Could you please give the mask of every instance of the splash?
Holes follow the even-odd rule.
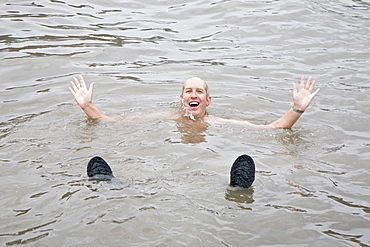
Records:
[[[182,106],[180,106],[184,113],[184,115],[182,116],[188,117],[192,120],[195,120],[195,117],[191,114],[193,113],[189,112],[189,107],[185,106],[184,101],[181,97],[180,99],[180,105]]]

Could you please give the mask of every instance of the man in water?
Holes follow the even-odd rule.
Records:
[[[310,76],[306,83],[304,76],[302,76],[299,85],[298,90],[296,84],[293,84],[293,106],[282,117],[271,123],[266,125],[256,125],[246,121],[226,119],[208,115],[206,109],[211,104],[211,97],[209,94],[208,86],[206,82],[200,78],[196,77],[189,78],[183,85],[182,93],[180,96],[181,100],[182,112],[181,117],[184,116],[191,120],[205,122],[210,124],[217,123],[232,123],[253,126],[262,126],[274,128],[290,128],[293,126],[310,104],[314,97],[319,93],[320,89],[317,89],[313,92],[316,83]],[[75,98],[77,103],[89,118],[94,119],[114,119],[107,116],[92,103],[92,96],[95,83],[92,83],[88,89],[82,76],[79,76],[79,79],[75,78],[70,82],[71,86],[69,90]]]
[[[213,124],[214,123],[231,123],[252,126],[263,126],[273,128],[291,128],[307,108],[315,96],[319,93],[320,89],[317,89],[313,92],[316,83],[310,76],[306,83],[303,75],[300,81],[299,88],[293,83],[293,106],[282,117],[271,123],[266,125],[255,125],[246,121],[226,119],[208,115],[206,109],[211,104],[211,97],[209,94],[208,86],[205,81],[200,78],[196,77],[189,78],[183,85],[182,92],[180,96],[181,100],[182,113],[176,118],[185,118],[194,124],[201,123]],[[82,75],[70,82],[71,86],[69,89],[78,104],[89,118],[94,119],[112,119],[99,110],[92,102],[92,96],[95,83],[93,82],[88,89]],[[253,159],[247,155],[241,155],[235,161],[232,166],[230,173],[230,185],[234,187],[249,188],[252,184],[255,177],[255,167]],[[87,173],[89,177],[99,179],[110,179],[114,177],[109,165],[100,157],[94,157],[89,162],[87,169]]]

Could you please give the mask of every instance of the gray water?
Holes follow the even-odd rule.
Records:
[[[106,1],[98,0],[67,1],[55,0],[18,1],[3,0],[0,6],[0,46],[1,70],[0,97],[1,205],[0,244],[7,246],[309,246],[370,246],[370,181],[369,177],[370,143],[369,125],[370,105],[370,2],[357,0],[252,1],[248,0],[183,1],[171,0]],[[173,111],[177,105],[182,83],[191,76],[200,76],[209,83],[213,98],[209,113],[221,117],[248,121],[259,124],[272,122],[284,114],[292,105],[292,83],[298,83],[301,75],[313,76],[322,90],[295,126],[289,130],[261,130],[235,126],[217,125],[199,130],[164,119],[138,122],[109,122],[88,120],[68,91],[69,81],[81,73],[88,83],[96,82],[94,102],[108,116],[140,116],[155,112]],[[255,159],[257,174],[252,189],[235,191],[228,187],[230,166],[237,156],[246,153]],[[119,181],[101,182],[89,180],[86,174],[87,161],[98,154],[108,161]]]

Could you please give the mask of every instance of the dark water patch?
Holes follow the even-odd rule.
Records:
[[[348,201],[343,198],[338,197],[333,195],[328,195],[328,198],[332,199],[337,202],[345,206],[354,208],[358,208],[362,209],[365,213],[370,213],[370,207],[361,205],[357,205],[352,202]]]
[[[326,230],[328,231],[324,231],[323,233],[334,238],[341,240],[345,240],[351,243],[353,243],[357,244],[362,247],[366,247],[370,246],[370,245],[367,244],[362,242],[362,241],[359,239],[363,237],[363,235],[353,234],[344,234],[337,231],[331,230]]]

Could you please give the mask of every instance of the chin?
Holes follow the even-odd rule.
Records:
[[[192,114],[190,115],[196,118],[200,118],[204,116],[206,114],[202,114],[202,109],[192,109],[192,108],[188,106],[186,108],[185,106],[183,107],[184,109],[187,113],[188,114]]]
[[[193,116],[197,118],[201,118],[202,116],[202,114],[198,111],[189,111],[189,113]]]

